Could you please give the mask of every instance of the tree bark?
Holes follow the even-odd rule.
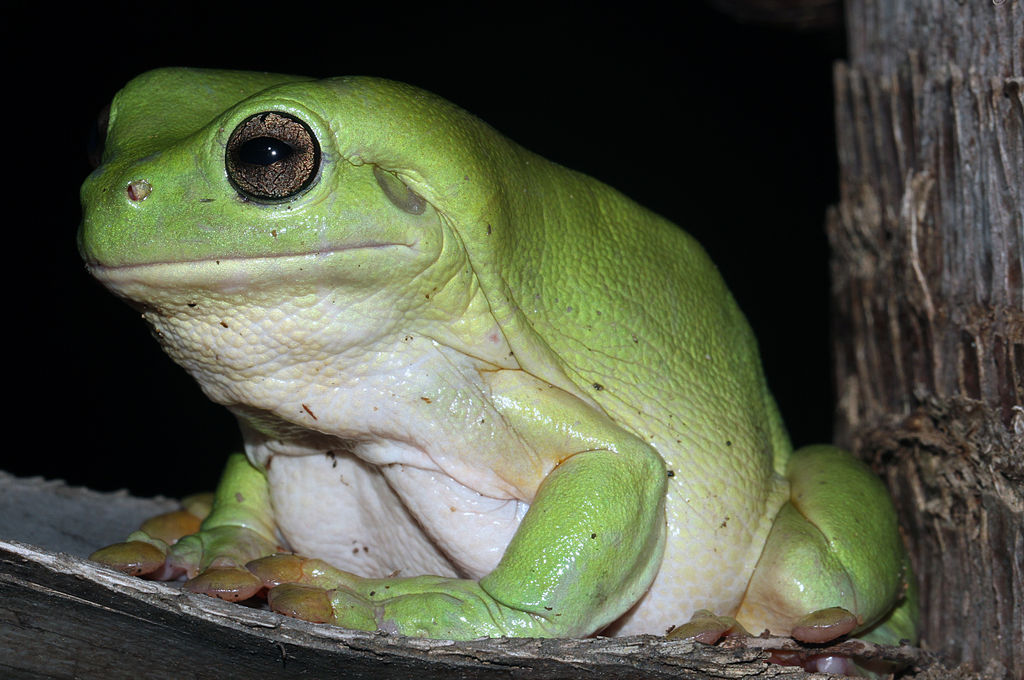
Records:
[[[1024,4],[1021,0],[850,0],[846,6],[850,61],[835,68],[837,130],[840,162],[840,202],[829,215],[835,311],[836,383],[840,394],[839,433],[844,440],[886,477],[896,501],[921,588],[923,645],[999,677],[1024,678],[1024,282]]]

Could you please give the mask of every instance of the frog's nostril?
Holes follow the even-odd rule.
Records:
[[[126,191],[130,200],[135,201],[142,201],[152,192],[152,186],[145,180],[133,180],[128,185]]]

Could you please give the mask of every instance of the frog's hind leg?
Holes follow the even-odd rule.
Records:
[[[895,512],[886,489],[867,467],[845,451],[831,446],[814,446],[796,450],[786,467],[791,486],[791,498],[780,510],[735,618],[755,634],[765,629],[809,642],[826,642],[847,634],[888,643],[916,639],[916,592],[911,586],[914,578],[897,528]]]

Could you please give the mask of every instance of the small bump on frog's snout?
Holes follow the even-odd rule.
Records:
[[[143,201],[152,191],[152,186],[145,180],[134,180],[128,183],[126,190],[129,199],[133,201]]]

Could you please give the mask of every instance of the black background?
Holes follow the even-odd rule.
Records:
[[[364,74],[406,81],[432,91],[470,110],[513,139],[548,158],[593,175],[678,223],[705,243],[759,336],[766,370],[796,444],[829,439],[833,408],[829,366],[828,257],[823,225],[826,207],[837,199],[830,68],[843,52],[840,31],[804,33],[741,24],[696,1],[669,11],[647,10],[641,5],[561,5],[501,12],[430,3],[412,12],[395,3],[326,9],[310,3],[205,7],[171,3],[143,3],[57,10],[43,2],[9,7],[4,18],[4,218],[7,433],[0,468],[22,475],[41,475],[108,490],[126,487],[134,493],[176,495],[212,488],[226,453],[241,443],[227,411],[208,402],[191,379],[162,354],[138,315],[86,276],[77,253],[78,187],[87,174],[86,145],[96,114],[128,79],[152,67],[175,65],[278,71],[317,76]]]

